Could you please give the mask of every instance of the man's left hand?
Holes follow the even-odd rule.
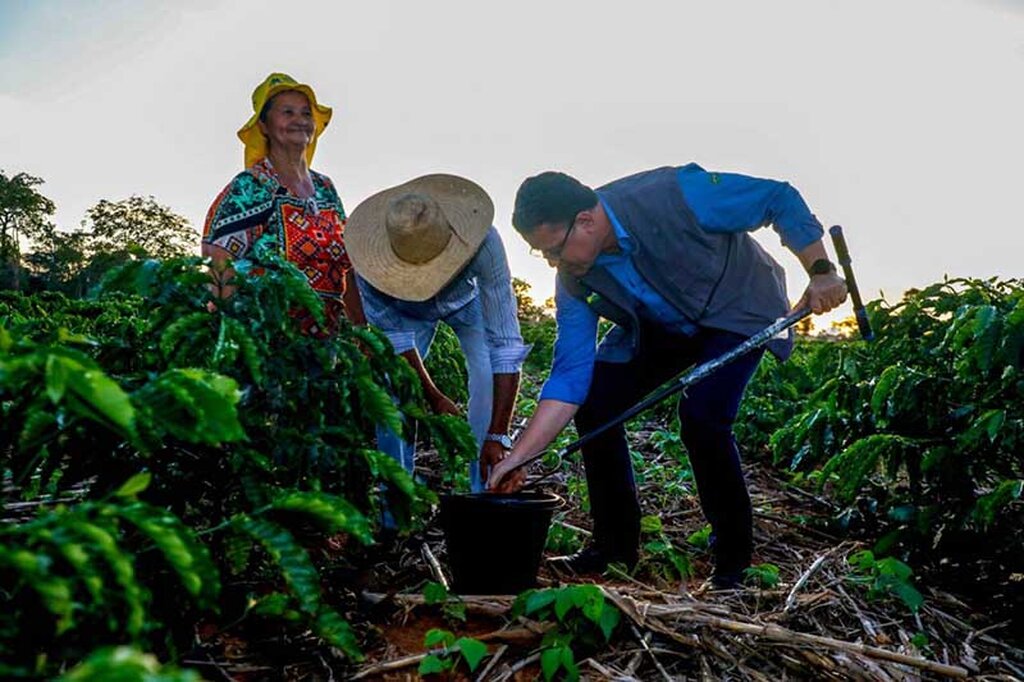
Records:
[[[793,312],[803,307],[809,307],[814,314],[821,314],[829,311],[841,305],[847,296],[847,289],[845,281],[837,273],[833,272],[812,276],[808,285],[799,302],[794,306]]]
[[[485,482],[487,481],[494,467],[507,456],[508,452],[498,441],[485,441],[482,446],[479,459],[481,480]]]

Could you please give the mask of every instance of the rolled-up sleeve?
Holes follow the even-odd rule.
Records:
[[[566,291],[559,278],[556,283],[555,299],[556,307],[557,336],[554,346],[552,368],[548,379],[542,389],[540,398],[558,400],[562,402],[580,405],[584,402],[590,387],[596,354],[596,340],[599,316],[582,300],[574,297]]]
[[[361,277],[357,275],[356,280],[362,301],[363,309],[367,322],[376,327],[388,338],[396,353],[403,353],[416,347],[416,327],[415,322],[403,316],[391,302],[387,300],[387,296],[378,291]]]
[[[493,373],[518,373],[530,349],[523,341],[520,330],[516,300],[511,281],[511,275],[504,246],[496,229],[492,225],[471,266],[476,277],[482,305],[484,322]]]
[[[711,232],[731,232],[748,231],[771,225],[778,234],[784,246],[796,253],[822,238],[824,232],[820,221],[815,217],[798,191],[787,182],[758,178],[738,174],[707,172],[695,163],[679,168],[679,182],[687,201],[703,228]]]

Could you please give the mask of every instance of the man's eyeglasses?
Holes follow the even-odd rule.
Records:
[[[530,248],[531,255],[540,256],[548,260],[559,260],[563,250],[576,224],[576,220],[578,213],[570,219],[568,228],[562,240],[557,246],[544,249]]]

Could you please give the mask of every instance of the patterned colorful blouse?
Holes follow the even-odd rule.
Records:
[[[324,300],[328,329],[320,329],[308,313],[298,314],[303,332],[321,336],[334,330],[344,313],[343,296],[345,292],[346,276],[351,266],[343,241],[345,211],[330,178],[310,170],[315,191],[314,196],[304,199],[294,196],[281,182],[269,159],[263,159],[236,176],[218,196],[208,211],[203,232],[203,241],[223,248],[235,259],[244,258],[255,242],[265,234],[273,235],[279,245],[283,245],[285,257],[305,273],[311,286]]]

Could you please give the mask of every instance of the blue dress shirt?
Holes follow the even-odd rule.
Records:
[[[798,192],[786,182],[751,177],[737,174],[709,172],[692,162],[678,170],[678,180],[687,202],[703,229],[718,233],[749,231],[772,225],[786,247],[796,253],[822,238],[823,228]],[[557,332],[551,373],[541,392],[541,399],[552,399],[574,404],[582,404],[588,393],[595,360],[626,362],[631,354],[630,331],[616,325],[605,337],[598,348],[596,343],[598,316],[584,301],[572,296],[557,279],[555,292]],[[697,326],[669,303],[636,271],[631,258],[635,245],[607,203],[601,198],[602,205],[610,221],[620,248],[618,253],[601,253],[592,267],[604,267],[632,298],[639,317],[654,322],[676,333],[690,335],[696,332]]]

